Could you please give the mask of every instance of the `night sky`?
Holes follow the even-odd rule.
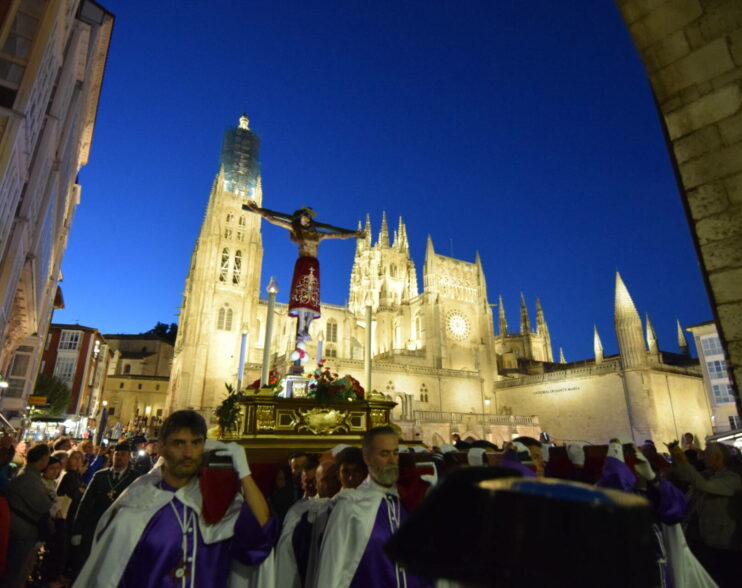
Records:
[[[614,273],[619,269],[642,316],[649,311],[663,349],[676,351],[675,318],[687,326],[712,319],[711,313],[645,74],[614,2],[376,0],[372,2],[336,1],[170,1],[100,0],[116,17],[89,165],[81,172],[82,196],[63,263],[65,310],[55,312],[54,322],[78,323],[108,332],[139,333],[159,322],[175,322],[190,258],[216,172],[224,129],[235,126],[243,110],[260,136],[264,206],[287,213],[307,204],[318,212],[317,220],[352,229],[369,211],[376,239],[383,209],[394,227],[400,214],[405,219],[421,288],[426,235],[431,234],[437,252],[472,262],[479,250],[486,275],[490,304],[502,293],[511,331],[518,329],[520,292],[524,292],[535,325],[534,299],[540,296],[557,356],[560,345],[569,361],[592,357],[592,326],[596,323],[607,355],[618,352],[613,326]],[[263,223],[263,289],[273,274],[281,287],[277,300],[286,302],[296,249],[282,229]],[[320,247],[324,302],[345,304],[355,245],[331,240]]]

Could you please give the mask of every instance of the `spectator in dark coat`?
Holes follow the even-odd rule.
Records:
[[[8,501],[11,513],[11,527],[7,561],[12,562],[7,568],[2,585],[11,588],[23,586],[33,563],[35,545],[39,539],[39,531],[44,522],[48,522],[49,512],[53,502],[47,491],[41,476],[49,461],[50,451],[48,445],[40,444],[29,449],[26,458],[26,465],[11,482],[8,494]]]

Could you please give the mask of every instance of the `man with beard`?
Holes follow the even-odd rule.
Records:
[[[340,494],[329,518],[320,551],[316,585],[324,588],[371,587],[403,587],[414,588],[432,585],[407,573],[387,557],[383,550],[384,545],[406,519],[408,514],[400,499],[396,484],[399,476],[399,439],[394,429],[386,425],[369,430],[363,438],[363,457],[369,472],[368,478],[354,491]]]
[[[217,587],[226,586],[232,565],[256,565],[267,558],[274,544],[276,529],[267,504],[251,475],[244,449],[235,443],[225,444],[206,439],[206,423],[202,416],[192,410],[181,410],[171,414],[161,426],[159,444],[163,463],[132,483],[104,514],[97,526],[92,551],[75,583],[76,587],[147,588],[201,586]],[[235,494],[221,519],[209,524],[204,518],[205,504],[197,474],[205,451],[215,450],[216,456],[229,458],[239,480],[241,492]]]

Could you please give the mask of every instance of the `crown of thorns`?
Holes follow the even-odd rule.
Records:
[[[316,212],[312,208],[308,207],[304,207],[297,210],[293,213],[293,218],[298,218],[302,216],[307,216],[313,219],[316,215]]]

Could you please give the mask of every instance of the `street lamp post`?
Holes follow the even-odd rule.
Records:
[[[278,284],[272,276],[267,287],[267,291],[269,296],[268,301],[268,305],[263,355],[263,360],[261,376],[261,387],[266,387],[269,383],[270,349],[272,337],[274,314],[275,301],[278,290]]]

